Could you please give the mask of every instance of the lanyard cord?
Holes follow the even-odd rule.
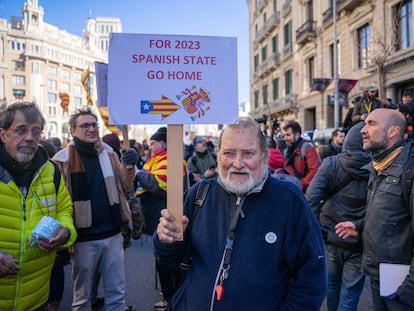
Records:
[[[245,198],[238,197],[236,204],[236,210],[231,219],[228,235],[227,236],[225,248],[223,254],[222,261],[220,267],[220,271],[218,277],[218,283],[215,290],[217,300],[221,302],[224,292],[223,282],[228,278],[230,267],[230,263],[233,249],[235,228],[236,229],[239,217],[244,217],[244,214],[241,208],[243,204],[242,204]],[[213,304],[214,299],[212,299],[210,307],[210,310],[212,310]],[[212,297],[214,298],[214,293]]]

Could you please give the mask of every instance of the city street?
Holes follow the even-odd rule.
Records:
[[[159,289],[155,289],[155,265],[152,247],[152,238],[145,236],[139,240],[132,240],[132,246],[126,250],[125,256],[126,260],[127,304],[134,306],[136,311],[152,311],[154,303],[160,299]],[[70,311],[72,298],[72,284],[70,274],[70,266],[66,266],[65,274],[66,279],[64,296],[61,307],[61,311]],[[369,281],[367,280],[361,297],[358,310],[361,311],[367,311],[372,310],[372,305],[369,285]],[[320,311],[327,311],[325,301]]]
[[[136,311],[151,311],[155,302],[161,299],[159,292],[160,290],[155,289],[155,260],[152,248],[152,238],[148,236],[145,236],[139,240],[131,240],[132,246],[126,250],[125,254],[126,268],[126,274],[127,290],[126,299],[127,305],[133,305]],[[71,311],[72,293],[72,283],[70,273],[71,266],[69,265],[65,267],[65,284],[64,297],[61,306],[61,311]],[[103,296],[102,292],[99,296]]]

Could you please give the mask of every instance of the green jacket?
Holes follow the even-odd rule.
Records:
[[[72,201],[62,178],[57,192],[54,183],[54,174],[55,166],[47,160],[35,174],[31,183],[26,199],[6,169],[0,165],[0,251],[8,253],[17,259],[20,269],[19,274],[0,277],[0,310],[35,310],[47,302],[48,297],[50,276],[57,251],[44,252],[37,246],[30,246],[28,241],[33,229],[43,216],[49,216],[57,219],[62,225],[70,230],[70,238],[63,247],[67,247],[73,244],[77,236],[73,222],[72,213]]]

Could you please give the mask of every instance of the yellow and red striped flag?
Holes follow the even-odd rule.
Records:
[[[83,86],[86,93],[87,98],[87,102],[88,106],[92,106],[93,104],[91,97],[90,86],[90,73],[89,66],[82,75],[81,80]]]
[[[121,133],[120,126],[116,125],[113,125],[109,124],[109,116],[108,107],[98,106],[98,110],[103,121],[107,129],[113,133],[117,135],[120,135]]]
[[[69,111],[69,107],[70,97],[68,93],[59,93],[59,97],[61,100],[61,107],[62,107],[64,112],[68,112]]]

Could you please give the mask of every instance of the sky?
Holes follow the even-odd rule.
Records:
[[[247,0],[117,0],[73,0],[69,1],[47,0],[38,0],[39,6],[44,7],[44,21],[77,36],[81,36],[88,17],[120,17],[123,33],[167,34],[184,35],[200,35],[230,37],[237,37],[238,47],[238,93],[239,103],[249,101],[249,29]],[[0,0],[0,18],[6,18],[10,23],[10,16],[22,16],[21,10],[26,0]]]

